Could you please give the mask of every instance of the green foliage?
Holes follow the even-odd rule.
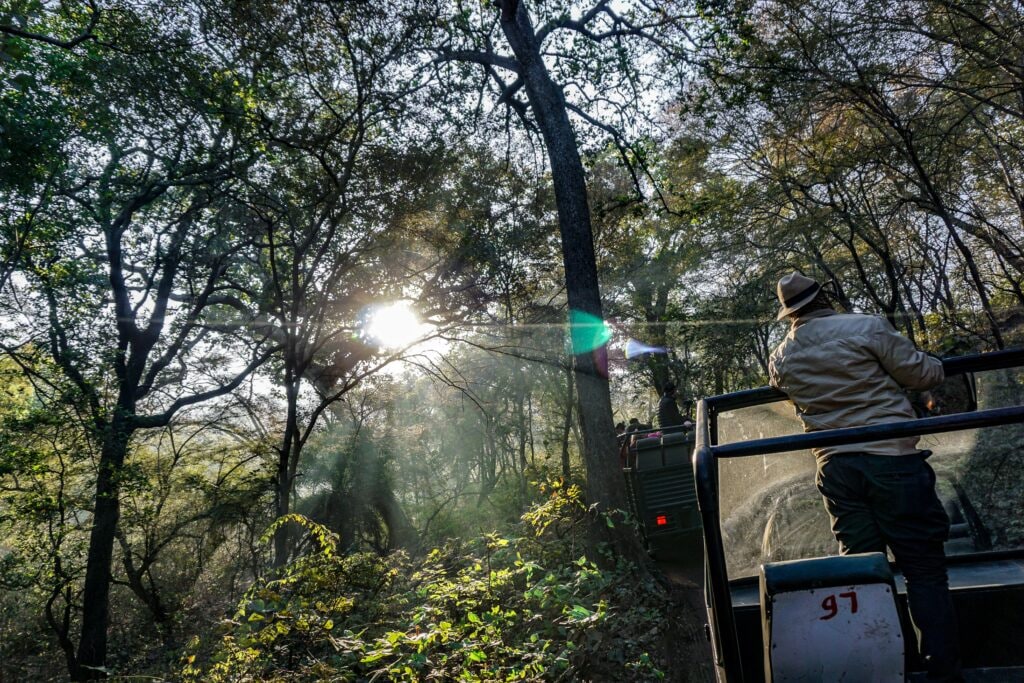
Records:
[[[1022,302],[1021,220],[1015,209],[1012,219],[1004,207],[1016,203],[1024,161],[1015,140],[1021,127],[1020,72],[1004,69],[999,60],[1019,58],[1020,46],[1014,39],[1020,16],[1004,1],[969,6],[924,0],[884,6],[813,0],[772,0],[768,2],[707,2],[704,40],[714,46],[704,63],[707,74],[686,106],[683,128],[698,129],[713,142],[712,162],[743,183],[710,248],[720,256],[712,267],[742,286],[770,282],[793,267],[840,285],[839,298],[843,307],[883,314],[918,344],[939,350],[962,342],[976,347],[1007,346],[1007,333]],[[728,296],[743,296],[730,286]]]
[[[400,552],[384,558],[365,553],[338,555],[335,536],[323,527],[294,514],[275,524],[300,524],[315,541],[316,550],[286,568],[279,577],[256,582],[245,594],[233,615],[222,623],[218,641],[206,642],[197,635],[190,644],[179,673],[187,681],[277,680],[282,681],[436,680],[465,681],[584,679],[613,680],[657,680],[665,677],[652,653],[658,649],[658,635],[668,627],[660,605],[664,598],[653,583],[636,578],[635,568],[625,563],[597,564],[579,550],[588,519],[579,488],[555,482],[546,486],[547,498],[524,515],[516,536],[486,534],[468,543],[452,542],[414,560]]]

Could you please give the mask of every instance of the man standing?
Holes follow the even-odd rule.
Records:
[[[920,649],[926,663],[929,680],[961,681],[955,614],[949,593],[944,548],[950,522],[935,492],[935,474],[926,460],[930,452],[917,450],[917,436],[815,449],[818,485],[842,554],[892,551],[906,581],[911,617],[921,633]],[[884,319],[874,316],[836,313],[819,283],[796,272],[779,280],[777,293],[781,306],[777,319],[789,318],[791,330],[771,355],[769,365],[770,383],[787,394],[807,432],[914,419],[915,413],[904,390],[925,391],[938,385],[945,379],[941,361],[919,351]]]
[[[665,386],[658,407],[658,427],[662,433],[666,434],[683,431],[693,424],[684,418],[679,409],[676,400],[676,385],[669,381]]]

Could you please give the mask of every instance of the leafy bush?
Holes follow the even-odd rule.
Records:
[[[276,680],[281,681],[381,681],[656,680],[665,677],[652,656],[670,631],[662,610],[666,597],[652,580],[639,578],[631,564],[610,560],[600,565],[574,552],[582,545],[589,518],[578,487],[553,483],[544,488],[548,498],[525,514],[516,537],[489,534],[468,543],[452,541],[414,561],[402,553],[383,558],[369,554],[337,555],[337,538],[323,527],[295,514],[275,523],[301,524],[317,550],[289,566],[277,579],[261,581],[250,588],[214,643],[193,638],[179,672],[188,681]]]

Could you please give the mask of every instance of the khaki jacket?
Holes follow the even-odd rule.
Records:
[[[903,389],[923,391],[935,387],[945,379],[941,361],[917,350],[907,338],[901,335],[883,318],[857,314],[840,314],[830,310],[816,310],[794,320],[789,333],[772,354],[769,361],[770,384],[788,394],[806,431],[869,425],[913,419],[915,414]],[[902,455],[916,452],[917,436],[901,439],[826,447],[814,451],[818,457],[844,452],[863,452],[882,455]]]

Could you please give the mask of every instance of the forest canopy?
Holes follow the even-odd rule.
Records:
[[[633,417],[650,424],[665,385],[678,385],[684,410],[700,397],[766,385],[769,354],[787,330],[776,318],[775,281],[795,269],[830,285],[837,309],[882,315],[919,347],[943,356],[1019,345],[1024,319],[1024,16],[1012,0],[677,2],[586,0],[319,2],[252,0],[12,0],[0,8],[0,639],[0,680],[58,680],[124,676],[202,680],[710,680],[702,615],[649,567],[629,519],[613,425]]]

